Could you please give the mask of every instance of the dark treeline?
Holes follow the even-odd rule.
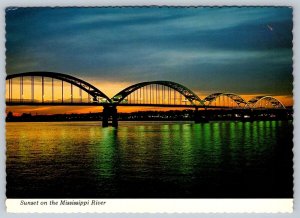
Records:
[[[14,116],[12,112],[8,112],[6,119],[6,122],[41,122],[46,121],[44,122],[67,121],[97,121],[102,120],[102,112],[98,113],[72,114],[65,114],[43,115],[33,115],[29,113],[24,113],[20,116]],[[128,121],[133,120],[137,121],[156,120],[169,120],[174,121],[178,120],[183,121],[192,121],[194,118],[194,110],[184,110],[180,111],[174,110],[169,111],[143,111],[127,113],[118,113],[118,120],[123,121],[121,120]]]
[[[159,111],[140,111],[136,112],[126,113],[119,112],[117,116],[119,121],[195,121],[195,118],[209,121],[212,120],[246,120],[250,119],[255,120],[270,120],[293,119],[293,110],[290,108],[286,110],[268,110],[264,111],[258,110],[254,111],[248,110],[247,111],[241,110],[215,110],[199,111],[196,117],[195,116],[195,110],[181,110]],[[12,112],[8,112],[6,119],[6,122],[45,122],[68,121],[103,121],[103,116],[102,112],[98,113],[72,114],[37,115],[37,114],[33,115],[29,113],[24,113],[20,116],[14,116]]]

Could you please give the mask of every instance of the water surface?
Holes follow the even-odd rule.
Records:
[[[251,198],[291,198],[293,194],[292,189],[292,137],[293,127],[291,121],[256,121],[254,122],[214,122],[199,124],[180,122],[120,122],[118,130],[112,127],[102,128],[100,122],[62,122],[6,123],[7,151],[7,198],[14,198],[153,198]]]

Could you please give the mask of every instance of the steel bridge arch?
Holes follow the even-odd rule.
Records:
[[[195,101],[199,102],[200,105],[204,105],[202,101],[196,94],[186,87],[180,84],[170,81],[150,81],[148,82],[143,82],[132,85],[124,89],[118,93],[111,99],[113,103],[119,104],[129,95],[135,91],[145,86],[154,84],[161,85],[171,88],[183,95],[192,105],[195,105],[193,101]]]
[[[214,93],[209,95],[203,100],[205,104],[205,102],[209,102],[208,105],[209,105],[219,97],[222,96],[226,96],[230,98],[239,105],[242,104],[244,104],[245,107],[247,105],[247,101],[239,95],[234,93]]]
[[[6,80],[10,80],[10,79],[29,76],[33,76],[46,77],[60,80],[71,84],[83,90],[93,97],[93,101],[99,101],[99,98],[104,98],[107,103],[111,103],[111,99],[102,92],[97,88],[89,83],[85,81],[80,79],[66,74],[54,72],[40,71],[36,71],[34,72],[26,72],[17,74],[7,75]]]
[[[270,102],[274,108],[277,108],[286,109],[286,108],[283,103],[274,97],[270,96],[257,96],[249,100],[246,106],[244,107],[249,108],[250,108],[254,109],[256,105],[257,105],[259,101],[264,100],[266,100]]]

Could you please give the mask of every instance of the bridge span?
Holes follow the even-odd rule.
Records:
[[[121,91],[111,98],[106,95],[100,90],[91,84],[81,79],[65,74],[60,73],[39,71],[40,72],[28,72],[10,75],[6,76],[6,104],[10,106],[17,106],[21,105],[38,106],[44,105],[55,106],[65,105],[66,106],[99,106],[103,107],[103,116],[102,125],[105,127],[110,125],[114,126],[118,126],[118,116],[117,107],[135,106],[144,107],[160,107],[183,108],[191,108],[195,109],[195,122],[201,122],[209,120],[212,116],[217,116],[224,113],[243,118],[248,117],[253,118],[259,116],[274,116],[280,118],[284,117],[286,113],[286,107],[277,99],[271,96],[257,96],[247,101],[237,94],[233,93],[212,93],[202,100],[193,91],[182,85],[171,81],[151,81],[138,83],[128,87]]]

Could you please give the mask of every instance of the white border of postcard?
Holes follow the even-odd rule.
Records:
[[[28,217],[39,217],[42,213],[81,213],[90,212],[111,213],[124,213],[128,212],[141,213],[177,213],[197,213],[201,212],[208,213],[274,213],[289,213],[293,212],[293,199],[6,199],[5,194],[6,175],[5,172],[5,146],[1,146],[0,151],[0,161],[1,165],[0,176],[1,183],[0,190],[1,200],[6,203],[1,208],[0,217],[19,217],[19,214],[7,214],[4,212],[21,213],[32,213],[39,212],[36,214],[32,214]],[[58,6],[105,6],[134,5],[138,6],[149,5],[192,6],[196,5],[217,6],[224,6],[235,5],[244,6],[248,5],[257,6],[292,6],[294,10],[294,83],[299,85],[300,79],[296,74],[298,69],[300,46],[295,41],[299,39],[300,19],[300,1],[292,0],[247,0],[243,1],[237,0],[203,0],[200,2],[197,0],[127,0],[122,1],[118,0],[102,0],[101,2],[97,0],[66,0],[62,1],[58,0],[2,0],[0,3],[1,8],[0,17],[2,27],[0,30],[1,52],[0,65],[2,72],[5,72],[5,34],[4,30],[5,24],[4,14],[5,14],[4,8],[8,6],[16,6],[20,7]],[[300,100],[300,86],[294,86],[295,114],[294,125],[294,134],[298,131],[300,126],[298,100]],[[295,193],[294,198],[298,200],[299,193],[295,186],[299,187],[299,167],[295,167],[294,187]],[[4,116],[0,117],[0,134],[1,144],[5,145],[5,128]],[[0,74],[0,98],[4,99],[5,89],[5,74]],[[89,201],[89,203],[82,207],[83,203],[60,205],[62,200],[73,201]],[[294,167],[299,161],[300,146],[294,147]],[[291,215],[286,215],[286,217],[295,217],[299,216],[298,210],[300,205],[299,201],[295,201],[295,212]],[[39,202],[35,205],[20,205],[22,200],[26,201]],[[300,134],[295,134],[294,139],[294,145],[300,143]],[[3,100],[0,104],[1,114],[5,114],[5,104]],[[223,214],[222,217],[245,217],[240,214],[233,215],[229,214]],[[82,217],[82,214],[73,214],[72,217]],[[93,200],[97,201],[97,204],[91,205]],[[255,217],[261,217],[261,214],[254,214]],[[50,205],[52,200],[59,203],[53,203]],[[67,216],[62,214],[59,217]],[[249,214],[245,215],[249,218]],[[114,217],[109,215],[106,217]],[[164,216],[160,214],[158,217]]]

